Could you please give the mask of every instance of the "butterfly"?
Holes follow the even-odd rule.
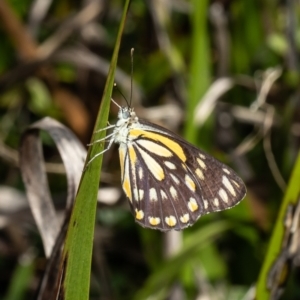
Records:
[[[242,180],[233,170],[186,141],[174,133],[160,126],[138,118],[132,107],[122,107],[112,100],[119,108],[117,123],[101,130],[113,128],[113,132],[105,138],[94,142],[100,142],[110,137],[107,148],[93,157],[88,164],[94,159],[109,149],[113,143],[119,144],[119,152],[121,171],[121,181],[123,190],[128,200],[136,222],[144,227],[163,231],[176,230],[181,230],[194,224],[202,215],[231,208],[240,202],[246,194],[246,188]]]

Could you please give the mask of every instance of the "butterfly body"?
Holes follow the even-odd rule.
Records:
[[[239,203],[245,195],[246,189],[242,180],[228,167],[202,151],[167,129],[138,118],[132,108],[121,107],[118,115],[119,119],[115,126],[108,148],[114,143],[119,143],[122,187],[128,199],[137,223],[144,227],[166,231],[173,229],[181,230],[195,223],[198,218],[205,214],[230,208]]]

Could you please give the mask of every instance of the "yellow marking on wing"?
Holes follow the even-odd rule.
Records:
[[[128,149],[130,161],[132,166],[134,166],[136,162],[137,158],[135,150],[133,147],[134,146],[129,146]]]
[[[131,171],[128,166],[128,175],[129,177],[129,172],[131,172],[131,179],[130,183],[132,187],[135,192],[133,195],[134,196],[136,201],[139,201],[137,186],[136,173],[136,166],[137,158],[136,151],[132,145],[129,145],[128,148],[128,157],[129,163],[131,167]],[[126,170],[125,171],[126,173]]]
[[[123,189],[126,195],[130,200],[131,202],[132,200],[132,196],[131,191],[130,180],[129,182],[128,178],[125,178],[124,182],[123,183]]]
[[[125,193],[128,198],[129,198],[130,202],[132,202],[132,198],[131,185],[129,171],[129,161],[128,157],[126,157],[124,165],[124,177],[122,186]]]
[[[120,147],[119,150],[120,165],[121,169],[121,179],[123,182],[124,173],[125,157],[126,152],[126,148]]]
[[[204,180],[204,175],[202,171],[198,168],[197,168],[195,172],[198,177],[202,180]]]
[[[188,208],[191,209],[189,210],[193,212],[197,210],[198,209],[198,205],[195,199],[194,198],[190,198],[189,202],[188,203]]]
[[[136,217],[137,220],[140,220],[144,218],[144,212],[141,210],[139,210],[135,209],[136,213],[135,217]]]
[[[206,165],[203,160],[202,160],[199,158],[197,158],[197,161],[200,167],[205,170],[206,169]]]
[[[147,140],[141,140],[143,139],[139,140],[138,139],[137,144],[138,144],[142,146],[149,151],[157,155],[164,157],[169,157],[173,156],[172,152],[167,149],[167,148],[160,145],[154,142]]]
[[[196,186],[194,182],[190,176],[186,175],[185,178],[186,185],[190,188],[191,191],[195,192],[196,188]]]
[[[160,142],[171,150],[184,162],[187,160],[186,156],[181,146],[170,138],[163,136],[158,133],[153,133],[145,130],[137,129],[131,129],[129,133],[130,136],[134,138],[135,137],[143,136],[143,137],[151,139],[155,141],[159,141]]]
[[[177,222],[175,217],[171,215],[170,216],[165,218],[165,221],[168,226],[173,227],[175,226]]]
[[[149,222],[152,226],[156,226],[156,225],[160,224],[160,218],[156,217],[149,217]]]

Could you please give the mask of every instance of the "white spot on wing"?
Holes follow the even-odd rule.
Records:
[[[199,179],[204,180],[205,179],[204,176],[203,172],[198,168],[197,168],[195,172]]]
[[[167,199],[167,197],[166,193],[162,190],[160,191],[161,193],[162,200]]]
[[[171,195],[173,198],[177,198],[177,193],[176,189],[172,186],[171,185],[170,190]]]
[[[202,160],[199,158],[197,158],[197,161],[200,167],[205,170],[206,169],[206,165],[203,160]]]
[[[149,193],[150,202],[151,201],[156,201],[158,200],[157,195],[156,189],[154,188],[150,188]]]
[[[240,186],[237,182],[231,179],[231,182],[237,186],[239,189]]]
[[[219,206],[219,202],[218,198],[214,198],[213,202],[215,206],[219,207],[217,206]]]
[[[157,163],[157,161],[147,153],[139,147],[137,147],[138,150],[141,155],[144,162],[148,168],[149,170],[156,179],[160,181],[164,179],[165,175],[163,170],[159,163]]]
[[[171,177],[176,184],[179,184],[181,182],[179,180],[175,175],[171,174],[170,175]]]
[[[149,216],[148,218],[150,225],[154,226],[158,226],[156,225],[160,224],[160,218],[156,217],[153,217]]]
[[[184,214],[184,215],[180,217],[180,221],[183,223],[188,223],[189,221],[189,214]]]
[[[138,175],[139,173],[139,179],[142,180],[143,178],[143,170],[141,166],[139,169]]]
[[[230,171],[228,169],[224,168],[223,167],[223,171],[229,175],[230,173]]]
[[[176,216],[171,215],[170,216],[165,218],[165,221],[168,226],[173,227],[176,225],[177,221],[175,217]]]
[[[208,207],[208,201],[204,199],[203,201],[204,205],[204,208],[207,209]]]
[[[227,176],[223,175],[222,180],[223,185],[224,185],[229,192],[234,196],[236,196],[236,193],[232,185],[228,179]]]
[[[168,161],[165,161],[164,163],[168,168],[173,170],[177,168],[176,167],[175,164],[172,163]]]
[[[139,200],[143,200],[144,194],[144,190],[140,189],[139,190]]]
[[[228,196],[225,190],[221,188],[218,193],[220,197],[223,201],[223,202],[228,203]]]

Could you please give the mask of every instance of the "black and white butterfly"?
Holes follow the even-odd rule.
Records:
[[[108,146],[105,150],[92,158],[89,163],[111,147],[113,143],[119,144],[119,151],[121,170],[121,180],[123,189],[129,201],[130,206],[137,223],[144,227],[166,231],[173,229],[181,230],[194,224],[199,217],[208,213],[229,209],[239,203],[244,197],[246,193],[246,188],[241,178],[231,169],[167,129],[138,118],[131,107],[119,107],[118,119],[117,123],[106,128],[114,128],[112,133],[105,138],[110,138]]]

